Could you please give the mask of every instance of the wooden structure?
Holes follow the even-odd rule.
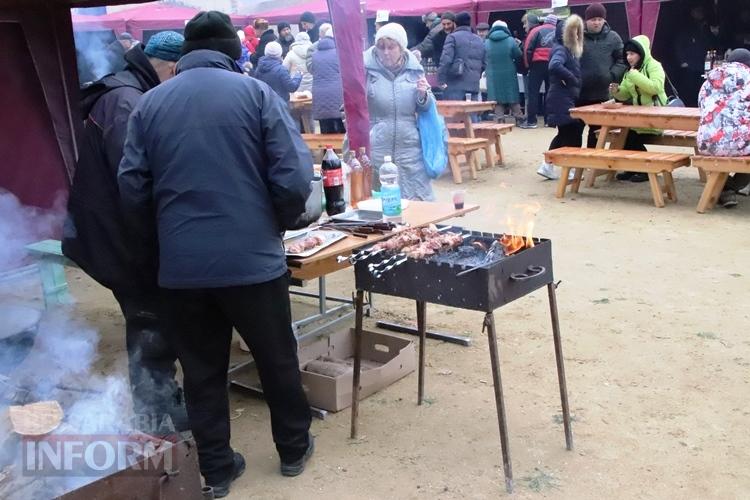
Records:
[[[487,111],[494,111],[496,104],[494,101],[437,101],[438,112],[446,119],[452,119],[463,122],[467,138],[475,138],[475,124],[472,123],[472,114],[481,113]]]
[[[661,209],[664,205],[663,191],[671,201],[678,201],[671,172],[677,167],[690,165],[690,155],[685,154],[663,153],[608,149],[590,149],[570,147],[565,147],[545,152],[546,161],[562,167],[562,171],[556,194],[558,198],[564,197],[565,191],[569,182],[573,184],[572,192],[578,192],[583,172],[582,166],[585,165],[600,170],[614,171],[623,170],[647,173],[649,178],[654,204]],[[571,168],[577,168],[573,181],[567,180]],[[659,182],[660,175],[663,179],[663,185]]]
[[[708,210],[712,209],[716,204],[730,173],[746,173],[750,174],[750,157],[721,157],[695,156],[693,159],[693,165],[704,170],[708,173],[708,180],[702,194],[697,207],[697,213],[704,213]]]
[[[488,122],[472,123],[472,129],[474,130],[475,136],[486,139],[495,147],[495,156],[493,161],[488,155],[487,160],[488,165],[492,163],[499,166],[504,165],[504,158],[502,144],[502,136],[510,133],[515,125],[511,124]],[[447,125],[450,134],[459,137],[466,137],[466,130],[464,125],[457,123],[451,123]]]
[[[481,170],[481,166],[478,156],[479,151],[484,150],[488,160],[492,158],[489,140],[481,138],[462,138],[452,137],[448,139],[448,157],[453,179],[456,184],[462,184],[462,179],[461,166],[458,160],[458,156],[464,155],[471,170],[471,179],[477,179],[477,170]]]
[[[302,137],[310,150],[314,152],[320,150],[325,149],[326,146],[331,145],[335,151],[343,151],[343,149],[345,134],[324,134],[302,133]]]

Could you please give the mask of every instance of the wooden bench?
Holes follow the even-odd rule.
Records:
[[[478,138],[464,138],[450,137],[448,140],[448,152],[449,162],[455,184],[461,184],[462,180],[461,167],[458,161],[458,156],[465,156],[470,167],[471,171],[472,179],[477,179],[477,170],[481,169],[478,157],[478,151],[483,150],[487,153],[490,147],[488,139]]]
[[[686,147],[693,148],[697,154],[697,131],[668,130],[664,130],[662,134],[654,136],[650,135],[645,136],[647,144],[676,147]],[[621,129],[610,129],[606,140],[612,144],[616,144],[618,140],[622,140],[622,133]],[[705,171],[699,167],[698,169],[700,180],[705,183],[707,179]],[[595,178],[593,175],[588,182],[587,187],[592,187]],[[600,130],[595,132],[598,138]]]
[[[563,198],[568,184],[572,184],[572,191],[578,193],[584,168],[591,168],[616,172],[620,170],[647,173],[649,178],[654,204],[659,208],[664,207],[664,199],[661,193],[665,192],[671,201],[677,201],[672,172],[675,168],[690,165],[690,155],[684,154],[663,153],[608,149],[593,149],[566,147],[545,152],[545,161],[563,167],[556,194],[557,198]],[[576,168],[574,180],[569,181],[568,176],[571,168]],[[660,184],[659,176],[663,177],[664,185]]]
[[[708,173],[708,180],[700,198],[697,208],[697,213],[704,213],[708,210],[712,209],[716,204],[730,173],[750,173],[750,157],[724,157],[694,156],[692,159],[693,166],[700,168]]]
[[[504,158],[502,146],[502,135],[510,133],[515,125],[511,124],[488,122],[480,122],[472,125],[473,130],[476,137],[487,139],[491,145],[494,145],[496,156],[493,163],[500,166],[504,165]],[[464,124],[454,123],[447,124],[450,135],[457,137],[466,137],[466,130]],[[487,163],[490,164],[490,156],[487,156]]]
[[[310,134],[304,133],[301,134],[303,139],[311,151],[323,150],[327,145],[331,145],[335,151],[343,151],[343,149],[345,134]]]

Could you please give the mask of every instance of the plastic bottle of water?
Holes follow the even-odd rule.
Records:
[[[381,185],[381,197],[383,212],[383,219],[386,221],[397,222],[401,222],[401,193],[400,189],[398,167],[392,163],[390,156],[385,156],[384,161],[379,170],[379,177]]]

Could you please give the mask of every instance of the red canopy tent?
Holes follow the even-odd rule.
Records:
[[[186,23],[199,12],[199,9],[165,4],[151,3],[117,12],[126,22],[126,30],[139,40],[144,40],[143,31],[160,30],[183,30]],[[248,24],[248,16],[234,14],[229,16],[235,26],[244,26]]]
[[[450,10],[455,12],[464,11],[475,12],[476,0],[413,0],[409,2],[399,2],[392,0],[366,0],[366,12],[368,17],[374,17],[378,10],[388,10],[392,16],[420,16],[428,12],[435,11],[439,12]],[[284,21],[296,23],[303,12],[310,11],[318,17],[329,18],[329,10],[326,0],[312,0],[286,7],[257,12],[253,17],[262,17],[273,23]]]
[[[92,31],[111,30],[118,34],[122,32],[126,31],[126,27],[125,18],[120,15],[121,14],[116,12],[110,14],[98,16],[94,15],[71,14],[74,31]]]

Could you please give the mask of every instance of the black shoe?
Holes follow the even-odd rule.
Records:
[[[633,174],[630,178],[630,182],[632,182],[636,183],[645,182],[649,180],[648,174],[644,173],[636,172],[638,173],[633,173]]]
[[[286,463],[282,461],[280,467],[280,471],[283,476],[290,477],[298,476],[304,471],[306,463],[312,455],[314,451],[314,438],[312,434],[308,432],[308,446],[303,456],[294,462]]]
[[[525,122],[519,125],[520,128],[525,129],[535,129],[538,127],[537,123],[533,123]]]
[[[626,172],[621,172],[615,175],[617,180],[626,181],[630,180],[635,174],[634,172],[624,171]]]
[[[719,205],[727,209],[735,207],[738,205],[736,194],[732,191],[723,191],[720,196],[718,202]]]
[[[210,485],[213,489],[213,494],[214,498],[221,498],[225,497],[229,494],[230,486],[233,482],[243,474],[246,468],[246,463],[244,457],[239,453],[235,452],[233,458],[233,473],[226,479],[216,484]]]

